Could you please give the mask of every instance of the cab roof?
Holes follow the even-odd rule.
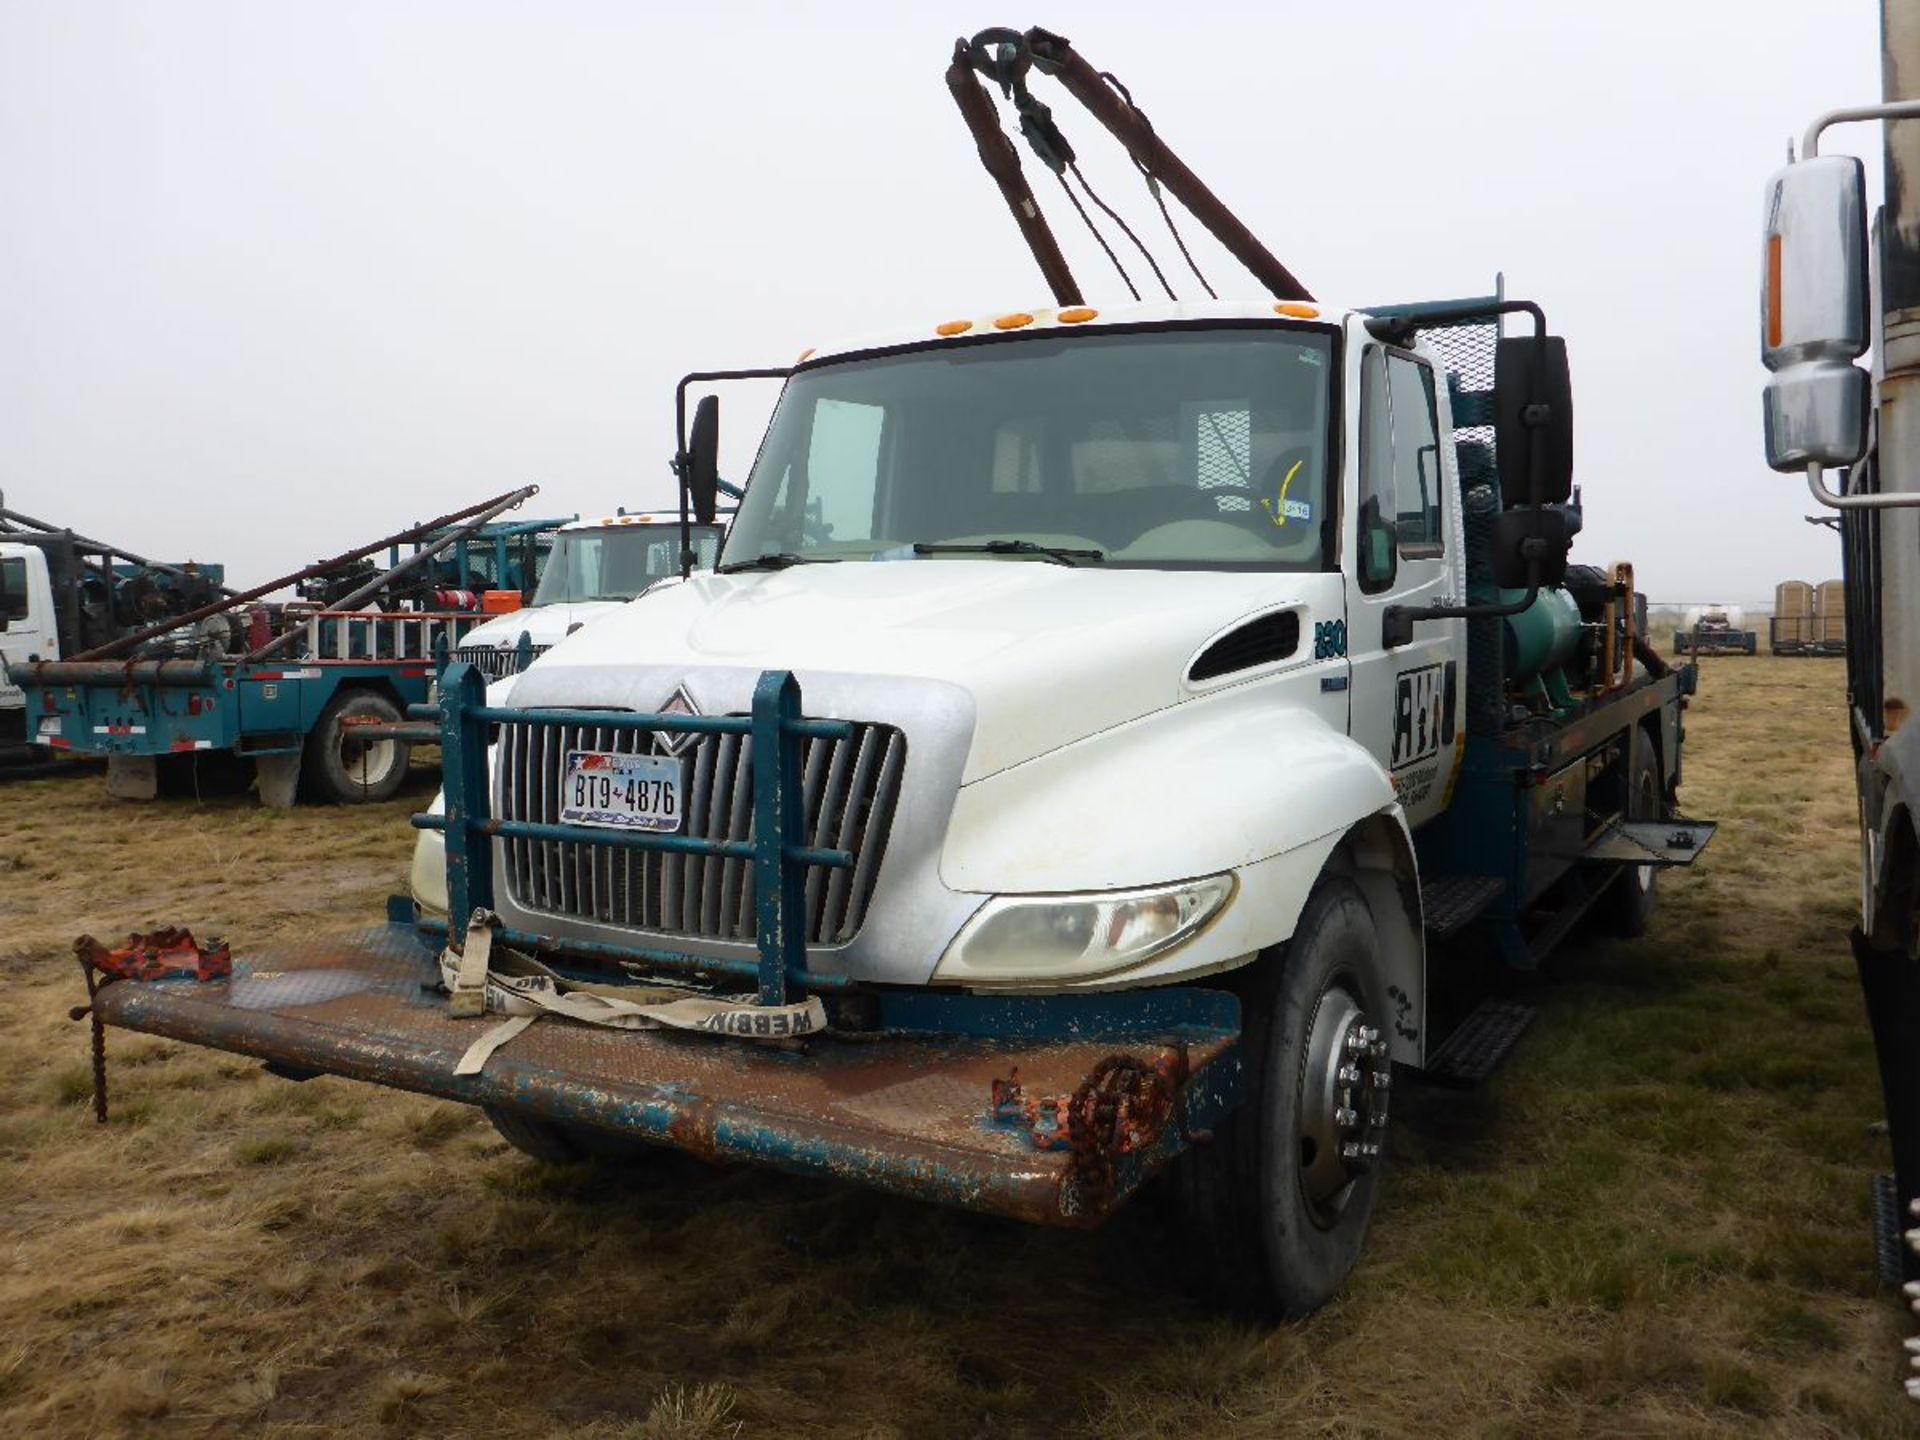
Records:
[[[558,527],[560,533],[607,529],[630,526],[679,526],[681,513],[676,509],[664,510],[637,511],[597,517],[586,517]],[[715,522],[723,525],[730,517],[730,512],[722,512]],[[690,518],[689,524],[697,525],[701,523]]]
[[[1014,335],[1052,329],[1087,330],[1155,323],[1188,323],[1214,320],[1271,322],[1278,327],[1303,324],[1339,324],[1349,312],[1343,307],[1319,302],[1256,300],[1217,300],[1213,301],[1138,303],[1094,306],[1040,307],[951,316],[911,327],[861,335],[807,349],[796,363],[803,366],[851,354],[954,340],[974,340],[999,334]]]

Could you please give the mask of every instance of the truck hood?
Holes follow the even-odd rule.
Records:
[[[493,618],[467,631],[460,641],[461,646],[512,650],[516,646],[522,633],[527,633],[535,647],[544,648],[560,643],[575,625],[584,625],[620,609],[625,601],[588,601],[526,608]]]
[[[962,783],[977,780],[1079,739],[1169,706],[1194,693],[1184,679],[1192,658],[1207,642],[1245,617],[1291,603],[1302,606],[1301,643],[1288,664],[1309,662],[1312,613],[1330,619],[1344,613],[1339,575],[1094,569],[1031,561],[941,559],[894,563],[850,562],[732,575],[706,574],[643,596],[536,663],[515,693],[521,703],[657,706],[672,692],[639,694],[619,677],[638,668],[682,674],[709,667],[793,670],[805,694],[810,673],[930,679],[960,686],[973,698],[976,725]]]

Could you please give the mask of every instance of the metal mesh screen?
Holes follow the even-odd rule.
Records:
[[[1494,599],[1496,592],[1490,558],[1493,521],[1501,508],[1492,409],[1499,328],[1496,322],[1482,321],[1469,324],[1431,327],[1421,333],[1438,353],[1448,377],[1466,528],[1464,537],[1468,599],[1476,602]],[[1504,720],[1504,621],[1482,618],[1468,621],[1467,729],[1471,736],[1498,733]]]
[[[1251,450],[1251,414],[1244,410],[1205,411],[1196,417],[1196,478],[1199,489],[1210,489],[1224,486],[1244,488],[1250,484]]]
[[[1456,444],[1467,448],[1462,465],[1462,486],[1467,488],[1497,475],[1492,406],[1499,327],[1493,322],[1477,322],[1470,324],[1432,327],[1421,334],[1437,350],[1447,373],[1454,415]],[[1483,458],[1486,468],[1482,474],[1478,462]]]

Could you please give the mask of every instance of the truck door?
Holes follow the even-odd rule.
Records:
[[[1383,619],[1388,606],[1420,608],[1461,595],[1464,577],[1458,571],[1460,508],[1451,443],[1443,444],[1443,406],[1436,372],[1424,357],[1394,347],[1369,343],[1361,353],[1358,500],[1348,537],[1354,561],[1349,571],[1350,734],[1387,768],[1412,826],[1444,810],[1464,747],[1464,622],[1452,619],[1417,623],[1410,642],[1387,651],[1382,644]]]
[[[10,665],[23,663],[30,655],[45,659],[59,659],[58,637],[45,559],[39,548],[17,545],[0,545],[0,615],[7,622],[0,634],[0,657]],[[18,743],[31,738],[25,731],[24,697],[16,681],[0,673],[0,744]]]

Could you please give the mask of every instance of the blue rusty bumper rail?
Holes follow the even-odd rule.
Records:
[[[808,866],[851,868],[855,858],[847,851],[805,845],[799,741],[809,738],[846,739],[854,733],[850,722],[803,718],[798,683],[790,672],[764,671],[755,686],[750,716],[704,716],[492,707],[485,703],[485,679],[473,665],[456,660],[443,673],[439,707],[415,707],[415,716],[441,721],[445,815],[415,815],[413,825],[445,832],[451,944],[460,949],[475,913],[494,910],[493,840],[501,838],[596,845],[687,855],[749,859],[754,865],[758,959],[755,965],[661,949],[567,942],[510,932],[506,942],[615,964],[630,962],[677,970],[731,973],[756,980],[760,1004],[785,1005],[791,993],[845,985],[837,977],[813,975],[805,965],[805,876]],[[492,816],[488,754],[490,729],[501,723],[655,733],[743,735],[752,741],[752,839],[743,842],[511,820]]]
[[[258,1058],[292,1077],[326,1073],[463,1102],[496,1107],[717,1159],[747,1161],[801,1174],[855,1181],[904,1195],[1056,1226],[1092,1226],[1231,1112],[1241,1094],[1237,1003],[1231,994],[1181,987],[1127,994],[1004,998],[917,993],[893,1020],[908,1029],[811,1037],[802,1053],[668,1031],[611,1031],[556,1020],[538,1024],[494,1054],[479,1074],[459,1075],[458,1060],[495,1019],[454,1017],[432,987],[439,977],[433,947],[402,914],[386,926],[292,944],[256,958],[237,957],[229,979],[110,983],[97,992],[97,1012],[106,1024]],[[1113,1157],[1108,1177],[1079,1163],[1071,1150],[1037,1148],[1024,1122],[994,1118],[993,1081],[1016,1076],[1032,1095],[1067,1095],[1116,1052],[1184,1074],[1173,1112],[1140,1148]]]

